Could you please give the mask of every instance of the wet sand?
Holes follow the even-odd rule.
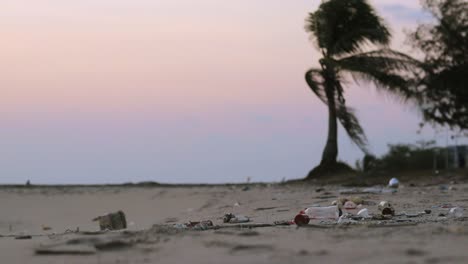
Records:
[[[217,225],[222,225],[222,218],[225,213],[243,214],[251,218],[253,223],[266,223],[271,224],[275,221],[290,220],[302,209],[311,205],[329,205],[335,198],[348,196],[339,193],[346,188],[334,185],[322,186],[323,190],[317,191],[318,185],[257,185],[246,188],[242,186],[160,187],[113,186],[109,187],[60,187],[22,188],[0,187],[0,249],[1,263],[241,263],[390,263],[468,263],[468,211],[468,183],[458,183],[441,187],[437,185],[418,187],[401,186],[397,193],[369,194],[352,194],[376,203],[384,199],[392,202],[398,215],[404,212],[411,214],[430,209],[432,214],[413,218],[400,217],[394,226],[385,226],[385,221],[340,225],[328,222],[313,221],[315,225],[308,228],[298,228],[294,226],[275,226],[250,229],[246,228],[226,228],[202,231],[167,230],[163,228],[178,223],[201,220],[211,220]],[[127,216],[128,230],[95,235],[85,235],[82,231],[98,231],[98,224],[91,218],[122,209]],[[72,247],[75,251],[81,246],[87,255],[36,255],[35,250],[45,245],[65,245],[74,240]],[[459,206],[465,208],[465,217],[455,219],[439,216],[449,211],[441,205]],[[31,235],[32,239],[21,240],[15,239],[14,235]],[[377,205],[367,205],[370,213],[377,213]],[[97,242],[104,246],[98,249],[93,247]],[[44,231],[44,226],[52,228]]]

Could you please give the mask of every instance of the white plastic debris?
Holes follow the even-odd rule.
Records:
[[[356,209],[357,205],[352,201],[346,201],[344,205],[344,209]]]
[[[359,216],[364,218],[368,218],[370,217],[369,212],[367,208],[363,208],[365,209],[361,209],[357,214]]]
[[[455,208],[451,208],[449,212],[449,216],[454,218],[458,218],[463,217],[464,212],[463,208],[459,207],[453,207]]]
[[[325,207],[315,206],[311,206],[313,207],[306,208],[304,212],[311,219],[338,219],[340,214],[340,211],[338,206],[331,206]]]
[[[390,180],[388,186],[389,187],[394,188],[398,188],[399,184],[399,180],[397,178],[393,178],[391,179]]]
[[[352,216],[349,214],[345,214],[340,217],[339,218],[337,222],[339,224],[346,224],[357,223],[357,221],[350,218]]]

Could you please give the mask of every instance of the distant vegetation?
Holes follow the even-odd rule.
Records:
[[[382,174],[398,172],[414,171],[439,169],[445,166],[445,155],[440,151],[441,149],[435,146],[435,141],[420,141],[415,144],[388,144],[389,151],[381,157],[378,158],[367,154],[362,160],[356,161],[355,165],[358,171],[371,174],[377,174],[382,173]]]
[[[386,24],[366,0],[331,0],[323,1],[317,10],[309,15],[306,24],[306,29],[322,55],[318,60],[320,67],[311,69],[305,73],[306,82],[312,91],[328,108],[328,135],[320,164],[309,173],[308,178],[340,172],[347,167],[337,163],[338,150],[337,121],[339,121],[351,139],[364,153],[369,154],[367,147],[367,138],[353,110],[346,104],[345,95],[345,84],[349,83],[348,79],[351,75],[358,85],[364,82],[371,82],[381,91],[387,92],[404,100],[408,99],[410,94],[408,89],[410,85],[406,73],[412,70],[417,63],[413,58],[388,48],[392,36]]]
[[[424,55],[422,67],[422,74],[416,83],[414,94],[422,100],[420,106],[426,120],[435,123],[468,130],[468,2],[464,0],[422,0],[424,10],[430,13],[433,18],[433,23],[420,24],[417,29],[410,34],[410,41],[416,49],[422,51]]]

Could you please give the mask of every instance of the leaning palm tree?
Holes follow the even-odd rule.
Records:
[[[391,36],[390,32],[384,22],[366,0],[331,0],[322,2],[317,11],[310,13],[306,21],[306,29],[323,57],[319,59],[320,68],[312,68],[306,72],[305,77],[307,84],[319,99],[328,106],[328,138],[322,156],[321,164],[309,173],[309,178],[320,174],[333,172],[337,167],[338,146],[337,141],[337,121],[340,122],[351,139],[364,153],[368,154],[367,141],[364,131],[354,113],[353,109],[347,106],[344,97],[344,90],[347,77],[351,76],[358,84],[367,81],[373,82],[377,89],[393,94],[400,98],[407,99],[411,97],[411,93],[407,87],[410,79],[405,74],[417,64],[412,58],[388,48]]]

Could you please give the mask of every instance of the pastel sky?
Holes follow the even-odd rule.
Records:
[[[308,89],[302,76],[308,68],[317,64],[318,55],[303,29],[305,16],[319,5],[319,0],[241,0],[228,2],[216,0],[86,0],[74,1],[52,0],[3,0],[0,4],[0,33],[2,40],[0,51],[0,183],[24,183],[28,178],[34,183],[92,183],[153,181],[164,182],[242,182],[249,176],[254,181],[272,181],[302,177],[319,162],[326,135],[327,110]],[[374,91],[372,85],[362,84],[345,90],[349,104],[355,107],[370,140],[371,149],[377,154],[385,153],[387,143],[408,142],[442,136],[429,129],[422,135],[416,134],[420,118],[414,107],[403,105]],[[409,29],[428,17],[420,12],[419,0],[373,0],[372,2],[394,31],[393,48],[406,51],[403,28]],[[340,130],[340,159],[353,163],[363,155]]]

